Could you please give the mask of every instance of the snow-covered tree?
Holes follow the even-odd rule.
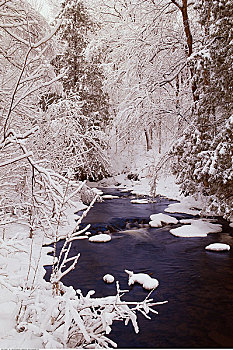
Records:
[[[0,79],[1,90],[0,97],[0,109],[1,113],[0,128],[0,156],[1,160],[0,169],[0,175],[1,218],[4,221],[5,214],[14,215],[18,212],[17,218],[22,216],[27,220],[31,214],[29,214],[33,205],[33,194],[34,174],[32,168],[32,161],[30,157],[35,154],[34,162],[41,158],[37,153],[37,145],[33,137],[38,131],[38,125],[40,122],[40,115],[38,111],[38,95],[45,92],[49,88],[56,91],[56,83],[60,77],[56,77],[51,65],[48,62],[45,56],[49,56],[51,52],[51,48],[48,43],[50,38],[53,36],[58,27],[50,29],[44,19],[37,13],[23,0],[18,1],[13,0],[2,3],[1,8],[0,33],[1,38],[0,49],[1,74]],[[17,220],[15,215],[11,220]]]
[[[57,55],[53,61],[55,68],[59,72],[67,68],[66,76],[61,80],[66,93],[69,91],[75,92],[80,98],[82,102],[81,108],[83,113],[93,125],[104,124],[109,119],[108,104],[108,99],[107,94],[103,92],[102,85],[103,79],[103,75],[100,68],[100,52],[93,56],[91,60],[87,62],[84,52],[88,44],[89,37],[95,29],[95,24],[91,20],[85,7],[82,1],[76,0],[68,0],[63,3],[61,12],[58,17],[63,21],[57,34],[57,39],[62,46],[61,53]]]
[[[106,135],[100,127],[89,123],[88,118],[82,113],[82,102],[79,97],[74,93],[68,93],[68,95],[64,94],[62,98],[48,106],[46,113],[43,113],[44,117],[40,125],[40,131],[37,142],[40,152],[43,157],[47,158],[49,167],[63,175],[67,173],[69,169],[73,169],[76,178],[83,180],[89,178],[90,180],[102,178],[107,175],[110,167],[108,158],[105,151],[107,147]]]
[[[233,185],[233,165],[232,161],[233,151],[233,122],[232,118],[233,108],[233,77],[232,73],[233,57],[233,32],[232,28],[233,8],[233,1],[212,1],[205,0],[197,2],[197,8],[200,12],[200,17],[203,28],[203,41],[199,51],[193,54],[191,62],[195,72],[195,78],[198,83],[196,94],[197,99],[195,117],[194,123],[181,140],[175,150],[177,157],[177,162],[174,168],[184,192],[189,193],[202,193],[206,196],[209,196],[209,205],[207,209],[213,211],[218,214],[224,214],[228,218],[232,213]]]
[[[105,76],[105,88],[108,92],[113,110],[114,138],[116,145],[114,149],[132,164],[137,157],[139,147],[143,148],[142,152],[150,151],[162,155],[167,151],[176,137],[180,135],[189,121],[189,117],[192,106],[192,79],[187,62],[187,38],[183,27],[181,6],[177,7],[172,1],[164,0],[159,2],[153,1],[110,1],[106,2],[99,0],[97,6],[93,5],[97,1],[87,0],[93,14],[93,19],[97,17],[101,24],[97,37],[93,40],[92,47],[100,46],[105,58],[103,65]],[[192,4],[183,3],[187,14],[187,7]],[[192,42],[196,41],[195,35]]]
[[[63,94],[59,96],[52,94],[48,94],[43,97],[42,104],[44,109],[53,121],[58,123],[63,131],[60,140],[55,144],[62,146],[68,145],[62,157],[58,147],[57,160],[66,159],[63,163],[58,162],[54,163],[61,169],[64,170],[69,161],[78,179],[98,179],[109,174],[110,169],[106,154],[107,142],[104,134],[104,130],[109,121],[109,108],[107,95],[102,88],[102,83],[103,77],[100,66],[100,54],[99,52],[87,60],[85,54],[85,50],[88,44],[89,36],[93,34],[96,27],[89,17],[88,13],[81,1],[71,0],[63,2],[62,9],[57,18],[62,22],[56,36],[56,45],[57,51],[52,61],[51,61],[58,75],[65,73],[61,80],[63,87]],[[65,153],[68,157],[63,157]]]

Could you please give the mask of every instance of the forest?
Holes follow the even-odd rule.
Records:
[[[136,227],[144,238],[164,226],[174,241],[186,238],[200,247],[196,237],[202,238],[213,232],[209,243],[218,245],[211,250],[223,251],[224,262],[232,271],[233,214],[233,0],[59,0],[0,0],[0,272],[0,348],[100,348],[117,347],[117,342],[110,335],[115,323],[132,324],[133,331],[124,326],[124,335],[134,331],[140,339],[140,316],[151,324],[159,308],[158,325],[170,297],[164,292],[154,299],[154,292],[160,283],[153,272],[123,265],[130,292],[109,273],[103,277],[109,286],[114,280],[114,292],[95,296],[93,288],[87,292],[65,281],[78,267],[83,255],[75,245],[110,246],[118,234]],[[95,229],[94,216],[113,218],[118,217],[109,209],[111,204],[121,206],[127,201],[129,210],[135,210],[132,217],[124,217],[125,223],[115,234],[110,221],[104,230]],[[233,344],[211,336],[216,343],[190,344],[194,347],[228,346]],[[175,343],[147,343],[149,347],[176,347]],[[141,300],[135,299],[133,292],[145,288]],[[167,200],[162,213],[154,205]],[[131,225],[134,217],[138,224]],[[229,325],[233,321],[229,315]]]

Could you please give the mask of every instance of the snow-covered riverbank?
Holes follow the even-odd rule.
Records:
[[[102,333],[108,333],[110,326],[114,319],[120,319],[129,318],[134,323],[135,331],[139,331],[136,321],[136,316],[125,303],[122,304],[119,297],[120,289],[116,292],[116,296],[109,300],[105,298],[95,299],[90,300],[92,293],[86,297],[82,296],[82,305],[80,305],[80,298],[73,289],[62,286],[60,295],[54,297],[54,291],[51,283],[46,282],[44,279],[45,272],[44,265],[52,265],[54,261],[52,256],[47,254],[53,252],[53,247],[44,247],[43,245],[51,243],[54,240],[44,232],[39,230],[35,231],[32,238],[29,238],[30,230],[26,223],[23,222],[19,223],[15,222],[6,224],[1,230],[0,251],[1,272],[0,277],[0,295],[1,299],[0,318],[0,342],[1,348],[55,348],[66,347],[68,336],[67,330],[62,326],[57,324],[57,315],[53,308],[58,310],[61,305],[71,302],[76,304],[76,309],[72,311],[74,316],[68,316],[64,310],[64,318],[68,317],[64,322],[65,325],[72,321],[72,317],[76,318],[76,325],[81,331],[84,338],[79,341],[85,343],[95,342],[96,345],[106,346],[110,344],[116,346],[102,334],[95,339],[96,335],[88,329],[93,327],[93,320],[91,314],[89,316],[90,322],[84,327],[82,320],[77,321],[78,315],[84,306],[86,310],[87,304],[92,308],[98,308],[101,303],[103,312],[109,312],[108,320],[103,318]],[[77,214],[73,214],[88,207],[81,202],[77,202],[74,206],[68,209],[66,226],[61,227],[57,235],[57,239],[64,237],[67,232],[71,232],[77,225]],[[151,303],[150,299],[145,302],[139,303],[133,303],[143,310]],[[115,303],[118,299],[119,309],[118,315],[111,309],[111,305]],[[60,331],[55,331],[57,326]]]
[[[85,306],[92,295],[87,296],[83,305],[78,304],[79,298],[72,288],[62,287],[62,295],[54,297],[54,292],[50,283],[44,281],[45,272],[44,265],[52,265],[53,257],[47,253],[54,251],[51,247],[41,247],[52,242],[51,238],[45,238],[44,232],[38,230],[34,233],[33,238],[29,238],[29,229],[23,224],[11,223],[1,229],[0,252],[1,272],[0,277],[0,294],[1,298],[0,319],[0,342],[1,348],[36,348],[51,347],[55,348],[64,347],[65,342],[62,335],[63,331],[68,332],[65,328],[59,326],[59,333],[51,323],[56,321],[57,314],[48,308],[50,304],[57,308],[68,302],[76,303],[76,310]],[[202,203],[195,201],[192,197],[184,198],[179,195],[178,187],[174,182],[173,176],[159,180],[157,186],[155,194],[182,201],[171,205],[167,208],[167,212],[181,212],[196,215],[200,213]],[[129,190],[137,197],[151,194],[149,181],[146,177],[140,181],[132,181],[121,175],[114,179],[115,186],[123,192]],[[69,209],[67,226],[61,228],[59,235],[64,236],[67,231],[72,230],[77,225],[75,212],[87,208],[79,201],[74,207]],[[90,336],[88,328],[92,326],[91,322],[86,329],[82,329],[84,340],[87,344]],[[110,303],[105,299],[93,299],[92,307],[97,307],[100,303]],[[114,314],[110,316],[110,321],[105,321],[105,331],[118,316]],[[112,178],[103,181],[98,186],[108,185],[113,188]],[[132,321],[137,329],[135,316],[128,310]],[[103,337],[100,343],[109,344],[107,338]],[[186,222],[182,229],[194,227]],[[81,330],[83,323],[76,320]],[[213,224],[208,224],[212,227],[212,232],[216,232]],[[104,310],[111,313],[110,309]],[[215,227],[219,231],[219,225]],[[55,297],[57,304],[53,301]],[[66,319],[65,324],[70,321]],[[46,321],[42,320],[46,316]],[[25,314],[23,309],[27,310]]]

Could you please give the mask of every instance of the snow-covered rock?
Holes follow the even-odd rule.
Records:
[[[233,227],[233,216],[230,217],[230,222],[229,226],[232,227]]]
[[[137,204],[147,204],[150,202],[146,199],[134,199],[130,201],[132,202],[130,203]]]
[[[111,236],[107,234],[97,234],[99,235],[95,235],[91,237],[89,237],[89,240],[90,242],[103,243],[110,241],[111,241]]]
[[[209,221],[201,219],[196,220],[192,219],[187,219],[189,220],[181,220],[180,222],[186,224],[182,226],[174,229],[171,229],[170,232],[171,234],[177,237],[186,237],[184,238],[193,237],[205,237],[210,233],[217,233],[222,231],[222,226],[223,225],[210,223]]]
[[[178,222],[179,221],[175,218],[168,215],[161,213],[157,213],[159,214],[152,214],[150,217],[151,221],[149,223],[150,226],[153,227],[162,227],[163,224],[177,224]]]
[[[215,251],[229,251],[230,249],[230,245],[222,243],[213,243],[205,247],[206,250]]]
[[[103,195],[103,191],[100,190],[100,189],[93,187],[92,186],[92,191],[95,193],[99,195]]]
[[[136,274],[132,272],[134,271],[125,270],[125,271],[129,276],[128,284],[129,286],[135,284],[133,283],[137,283],[141,284],[144,289],[151,290],[157,288],[159,284],[158,280],[154,278],[152,278],[148,275],[143,273],[138,273]]]
[[[115,277],[110,274],[106,274],[103,278],[104,282],[109,284],[113,283],[115,279],[113,278]]]
[[[102,198],[105,199],[115,199],[120,197],[115,195],[110,195],[106,194],[108,195],[103,195]]]
[[[125,188],[121,189],[121,192],[125,193],[123,192],[129,192],[133,190],[133,187],[127,187],[129,188]]]

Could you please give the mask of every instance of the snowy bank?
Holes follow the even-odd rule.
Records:
[[[200,215],[201,210],[203,206],[203,203],[200,201],[195,200],[193,197],[186,197],[182,199],[181,199],[180,203],[178,203],[170,204],[165,210],[165,212],[174,213],[183,213],[193,215]]]
[[[154,303],[148,298],[140,302],[127,302],[121,300],[122,291],[116,281],[116,295],[99,298],[93,298],[94,291],[89,291],[85,297],[80,290],[75,291],[72,287],[66,287],[61,282],[53,284],[45,281],[44,276],[45,272],[44,265],[53,265],[53,256],[46,255],[54,249],[50,247],[42,247],[44,242],[42,232],[36,234],[30,239],[26,230],[4,240],[0,238],[0,264],[1,268],[0,281],[0,296],[1,300],[0,317],[0,342],[1,348],[34,349],[48,348],[52,349],[65,348],[106,348],[118,346],[105,335],[111,333],[111,326],[114,320],[122,320],[128,323],[131,319],[136,334],[139,332],[136,313],[140,312],[146,315],[151,311],[157,313],[152,307],[165,302]],[[64,250],[64,262],[72,261],[73,257],[68,257],[69,248]],[[104,277],[109,283],[113,276],[109,275]]]
[[[151,176],[140,177],[140,173],[138,181],[128,179],[126,174],[121,174],[111,177],[113,178],[104,179],[96,183],[95,186],[99,187],[120,188],[122,192],[130,192],[137,196],[151,196]],[[156,182],[156,195],[164,196],[171,199],[177,200],[181,200],[184,196],[180,194],[179,186],[175,182],[175,175],[161,175]],[[91,187],[93,186],[92,182],[87,184]]]

